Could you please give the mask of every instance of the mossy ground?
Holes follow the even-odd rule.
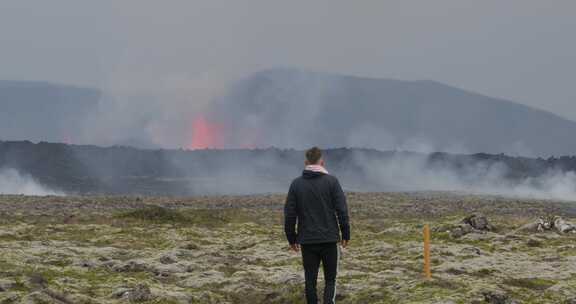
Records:
[[[141,284],[149,285],[155,298],[146,303],[304,303],[302,273],[299,255],[287,251],[282,224],[282,196],[265,196],[224,197],[183,199],[163,198],[99,197],[76,198],[0,196],[0,278],[15,282],[9,291],[0,292],[0,303],[19,303],[36,289],[28,280],[32,275],[41,275],[46,281],[46,285],[79,303],[121,303],[127,300],[113,296],[117,290]],[[540,215],[557,214],[575,220],[571,204],[538,201],[444,194],[368,194],[350,193],[349,197],[353,236],[350,248],[342,252],[339,279],[339,303],[434,303],[446,301],[469,303],[486,291],[503,291],[522,303],[561,303],[576,294],[576,236],[552,234],[531,235],[514,233],[515,229]],[[486,214],[498,229],[493,233],[468,235],[454,240],[445,229],[467,215],[476,212]],[[422,227],[426,223],[432,226],[432,252],[433,280],[427,281],[422,276]]]

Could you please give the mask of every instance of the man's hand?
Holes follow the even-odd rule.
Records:
[[[342,240],[341,243],[342,248],[346,249],[348,245],[349,241],[350,240]]]
[[[296,243],[292,244],[290,244],[290,250],[295,252],[299,252],[300,250],[300,245]]]

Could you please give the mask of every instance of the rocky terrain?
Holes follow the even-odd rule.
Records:
[[[0,196],[0,303],[303,303],[303,279],[299,255],[288,251],[282,228],[283,195],[260,195],[181,198],[157,197],[58,197]],[[338,284],[338,303],[576,303],[576,233],[571,232],[569,224],[576,222],[576,203],[515,199],[492,196],[477,196],[453,193],[348,193],[351,211],[353,239],[349,248],[343,251]],[[426,280],[422,273],[422,227],[430,223],[432,231],[432,280]]]

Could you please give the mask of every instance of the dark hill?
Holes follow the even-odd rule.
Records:
[[[44,143],[35,144],[30,142],[0,142],[0,172],[5,168],[12,168],[32,177],[45,186],[70,193],[93,194],[197,195],[204,194],[236,194],[285,192],[292,178],[300,174],[302,167],[303,152],[295,150],[265,149],[257,150],[144,150],[122,147],[103,148],[99,147]],[[419,153],[340,148],[326,151],[326,161],[331,172],[339,177],[347,190],[366,191],[457,190],[573,199],[576,182],[576,157],[567,157],[543,159],[486,154],[463,155],[442,153],[425,154]]]

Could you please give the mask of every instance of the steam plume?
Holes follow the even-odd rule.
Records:
[[[11,169],[0,169],[0,194],[13,194],[36,195],[61,195],[63,194],[49,189],[43,186],[38,183],[30,176],[20,174],[17,170]]]

